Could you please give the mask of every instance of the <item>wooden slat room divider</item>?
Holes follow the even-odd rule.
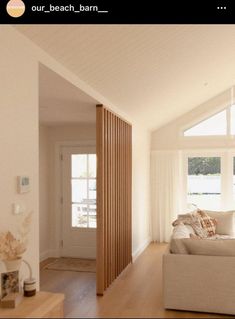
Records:
[[[97,275],[97,295],[103,295],[104,292],[132,260],[131,200],[132,188],[131,182],[132,178],[132,126],[101,105],[97,105],[97,134],[96,138],[97,158]]]

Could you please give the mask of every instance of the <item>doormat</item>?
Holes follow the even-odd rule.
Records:
[[[96,260],[73,258],[61,257],[50,263],[45,266],[44,269],[53,270],[66,271],[85,272],[90,272],[95,273],[96,271]]]

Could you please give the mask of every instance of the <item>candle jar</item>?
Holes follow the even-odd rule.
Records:
[[[24,287],[23,285],[24,292],[24,296],[27,297],[31,297],[35,295],[36,295],[36,279],[32,278],[27,278],[29,279],[24,280]]]

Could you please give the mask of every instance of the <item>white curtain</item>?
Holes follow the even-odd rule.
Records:
[[[181,172],[180,151],[152,151],[151,156],[151,184],[152,228],[153,240],[160,242],[169,242],[172,231],[172,222],[177,218],[180,208],[182,194],[181,187]]]

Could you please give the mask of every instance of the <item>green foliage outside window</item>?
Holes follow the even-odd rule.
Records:
[[[188,175],[213,175],[220,174],[221,170],[220,169],[220,157],[193,157],[188,159]],[[235,169],[235,163],[234,165],[234,171]]]

